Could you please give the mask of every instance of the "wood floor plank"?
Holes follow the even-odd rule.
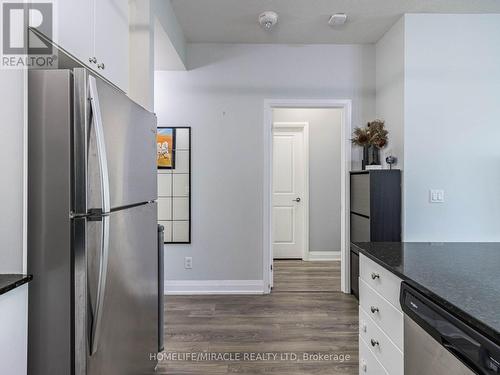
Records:
[[[351,296],[340,293],[340,267],[332,262],[276,261],[275,266],[275,287],[270,295],[258,295],[168,296],[165,308],[166,319],[165,330],[165,353],[241,353],[280,353],[278,359],[269,361],[258,360],[218,361],[163,360],[159,362],[156,374],[201,375],[244,374],[271,374],[280,375],[333,374],[344,375],[358,373],[358,309],[356,300]],[[349,356],[349,360],[335,361],[304,360],[303,353],[317,353]],[[296,353],[298,360],[282,360],[281,355]]]
[[[341,292],[340,285],[341,281],[340,277],[341,273],[339,261],[322,261],[306,262],[299,260],[275,260],[273,265],[274,269],[274,291],[283,292],[281,291],[324,292]]]

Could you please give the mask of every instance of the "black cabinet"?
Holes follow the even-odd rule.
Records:
[[[378,242],[382,241],[401,242],[401,170],[371,170],[369,171],[358,171],[350,173],[350,242]],[[351,250],[351,292],[358,298],[359,259],[356,250]]]

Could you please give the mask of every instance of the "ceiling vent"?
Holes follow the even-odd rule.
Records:
[[[333,15],[332,15],[329,20],[328,23],[330,26],[339,26],[344,25],[347,20],[347,15],[344,13],[337,13]]]
[[[265,30],[269,31],[277,24],[278,20],[278,15],[276,12],[272,11],[267,11],[262,13],[261,13],[258,18],[258,22]]]

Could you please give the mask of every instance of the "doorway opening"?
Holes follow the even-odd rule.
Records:
[[[267,148],[265,154],[268,176],[265,187],[266,197],[264,211],[264,271],[264,283],[276,291],[337,291],[349,292],[348,225],[346,214],[348,210],[348,174],[350,162],[350,101],[280,101],[267,101],[265,109],[265,137]]]

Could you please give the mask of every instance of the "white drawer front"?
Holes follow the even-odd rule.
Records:
[[[372,352],[380,363],[382,364],[389,374],[394,375],[404,374],[404,367],[403,354],[386,335],[374,322],[364,310],[360,307],[359,312],[359,334],[370,347]]]
[[[389,375],[382,365],[379,363],[375,357],[361,337],[360,336],[359,343],[359,375]]]
[[[364,280],[360,278],[359,289],[359,293],[360,297],[359,301],[361,307],[396,345],[401,351],[403,347],[403,314],[368,285]]]
[[[399,299],[401,279],[392,273],[362,254],[360,254],[360,278],[364,280],[367,284],[375,290],[386,299],[395,307],[400,311],[402,311],[400,305]]]

